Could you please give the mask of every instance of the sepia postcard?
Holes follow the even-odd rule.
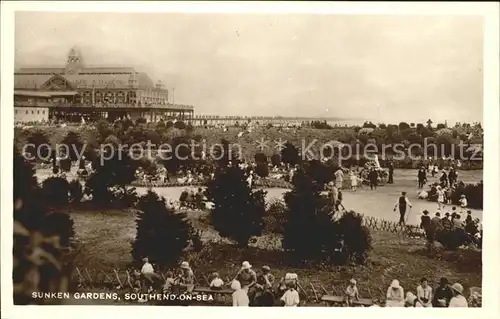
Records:
[[[306,316],[430,317],[441,316],[492,318],[499,315],[496,270],[499,266],[498,207],[498,140],[499,90],[498,3],[485,3],[185,2],[6,2],[2,2],[2,309],[7,318],[55,316],[63,311],[71,317],[140,315],[301,317]],[[260,307],[295,308],[265,311]],[[252,307],[239,313],[234,307]]]

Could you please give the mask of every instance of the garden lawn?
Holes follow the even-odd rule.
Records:
[[[188,217],[198,229],[203,230],[203,239],[207,244],[200,253],[187,253],[187,258],[191,263],[198,281],[206,285],[204,277],[217,270],[225,281],[232,278],[238,269],[242,261],[247,260],[257,269],[263,265],[269,265],[274,275],[279,278],[287,272],[294,272],[298,274],[303,287],[306,291],[309,298],[308,305],[317,305],[311,283],[320,297],[322,293],[321,285],[329,292],[341,293],[350,278],[356,278],[362,297],[383,299],[387,288],[392,279],[398,279],[406,290],[415,291],[421,277],[427,277],[433,286],[437,283],[440,277],[445,276],[452,282],[457,281],[463,284],[467,292],[470,286],[481,286],[482,271],[481,252],[468,250],[461,250],[454,252],[445,252],[438,256],[428,257],[424,252],[425,245],[423,239],[412,239],[381,232],[373,232],[373,249],[370,253],[370,262],[363,266],[329,266],[317,267],[299,266],[289,262],[285,252],[268,249],[267,243],[277,241],[274,235],[263,236],[247,249],[238,249],[227,241],[221,240],[217,233],[206,223],[207,212],[189,212]],[[102,271],[112,274],[112,269],[125,269],[131,262],[131,244],[135,237],[135,213],[128,211],[93,212],[89,211],[72,211],[71,216],[74,221],[76,246],[79,252],[75,261],[75,267],[88,269],[91,274]]]

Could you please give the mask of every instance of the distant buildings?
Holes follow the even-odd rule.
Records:
[[[22,68],[14,72],[14,94],[15,122],[38,122],[56,119],[79,122],[82,117],[86,120],[105,118],[113,120],[119,117],[129,116],[132,120],[143,116],[148,121],[157,121],[162,118],[166,120],[170,119],[189,120],[194,116],[194,107],[187,105],[176,105],[169,103],[168,92],[161,81],[155,84],[146,73],[138,72],[132,67],[96,67],[86,66],[79,50],[74,48],[70,51],[65,67]]]

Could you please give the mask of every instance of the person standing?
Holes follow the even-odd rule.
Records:
[[[441,186],[437,186],[437,194],[438,210],[440,211],[444,208],[445,204],[445,191],[443,190]]]
[[[394,208],[394,213],[399,206],[400,218],[398,223],[404,225],[405,223],[405,215],[408,207],[411,208],[412,206],[406,195],[406,192],[402,192],[402,194],[398,199]]]
[[[418,172],[418,188],[422,189],[426,181],[426,172],[424,167],[421,167]]]
[[[378,180],[378,174],[375,168],[373,166],[370,170],[369,174],[370,188],[372,190],[377,188]]]
[[[394,165],[392,161],[390,161],[388,167],[389,171],[388,184],[392,184],[394,183],[393,179],[394,169]]]

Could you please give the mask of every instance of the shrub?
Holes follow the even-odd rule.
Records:
[[[46,133],[42,131],[35,131],[27,137],[27,145],[30,147],[26,147],[26,151],[30,153],[34,157],[38,159],[43,159],[48,160],[51,154],[51,148],[49,139]]]
[[[80,135],[76,132],[71,131],[63,138],[62,143],[66,148],[67,146],[67,154],[69,157],[71,161],[75,161],[81,158],[80,154],[81,154],[84,147],[83,143],[82,143]]]
[[[255,172],[257,175],[264,178],[268,176],[269,174],[269,168],[267,164],[265,163],[257,163],[256,165]]]
[[[461,246],[469,244],[471,242],[470,238],[463,229],[456,229],[448,231],[441,229],[436,232],[435,238],[438,242],[442,244],[445,249],[450,250],[455,250]]]
[[[281,156],[278,154],[273,154],[271,157],[271,164],[274,166],[272,167],[276,166],[280,166],[281,164]]]
[[[217,171],[214,179],[208,182],[206,192],[207,199],[212,202],[214,206],[211,212],[211,223],[221,236],[231,238],[237,242],[239,246],[244,247],[248,246],[248,240],[253,236],[257,236],[261,234],[263,223],[263,217],[265,213],[265,196],[266,192],[261,190],[253,192],[246,180],[245,172],[236,165],[221,168]]]
[[[283,163],[293,165],[298,164],[300,161],[300,157],[297,148],[292,144],[288,142],[287,142],[281,152],[281,158]]]
[[[362,217],[354,212],[348,212],[335,221],[332,214],[333,210],[333,204],[327,197],[322,195],[323,183],[316,181],[304,171],[298,171],[293,180],[293,189],[285,194],[286,212],[283,242],[283,248],[287,251],[291,252],[296,261],[327,261],[339,264],[351,261],[358,263],[364,263],[372,242],[369,230],[362,225]]]
[[[63,178],[57,177],[50,177],[42,182],[42,190],[46,200],[47,204],[52,207],[63,207],[67,205],[69,201],[69,184],[67,180]]]
[[[127,186],[135,179],[135,173],[137,166],[137,162],[129,158],[127,150],[115,150],[110,158],[105,152],[92,163],[95,170],[86,181],[84,194],[91,195],[93,201],[102,205],[108,205],[112,203],[117,203],[121,199],[127,199],[128,204],[135,196],[133,190],[127,190]]]
[[[284,227],[286,223],[286,217],[285,210],[286,212],[286,207],[282,200],[274,198],[267,204],[266,211],[264,219],[264,228],[266,232],[270,233],[274,233],[283,234],[284,232]]]
[[[473,208],[479,209],[483,209],[483,185],[482,181],[476,184],[467,184],[459,183],[456,187],[452,194],[452,203],[459,206],[459,201],[462,194],[466,196],[468,203],[468,207]]]
[[[69,245],[71,239],[74,235],[73,222],[67,213],[50,213],[45,203],[43,192],[36,183],[33,167],[17,152],[15,152],[13,169],[14,173],[14,223],[13,246],[13,298],[16,305],[39,303],[47,303],[47,299],[32,299],[31,295],[33,291],[54,292],[63,292],[68,291],[68,283],[71,271],[71,265],[64,262],[63,247]]]
[[[189,224],[186,220],[185,214],[174,211],[166,206],[166,199],[149,190],[144,196],[140,197],[137,207],[139,211],[136,219],[137,231],[136,238],[132,245],[132,256],[135,262],[140,263],[142,258],[147,257],[152,261],[164,266],[172,266],[178,263],[179,259],[182,255],[184,249],[188,246],[189,242],[191,229]]]

